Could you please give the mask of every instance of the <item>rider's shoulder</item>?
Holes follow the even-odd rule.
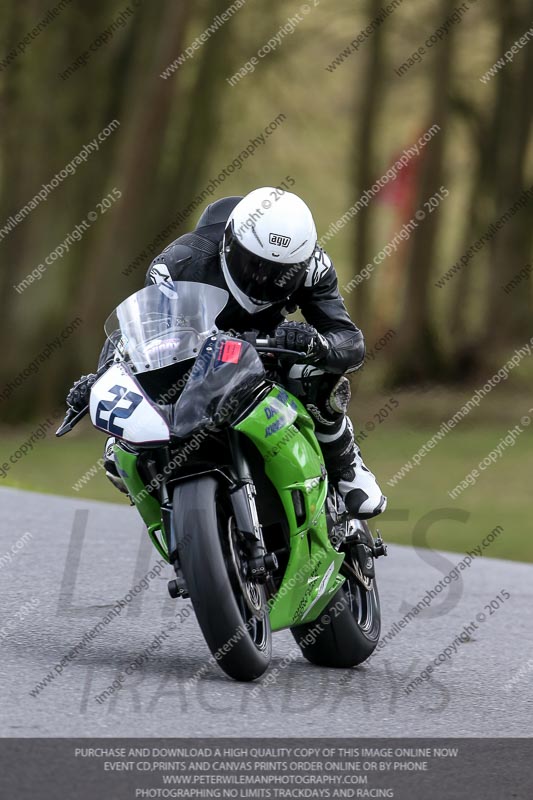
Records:
[[[167,246],[152,262],[148,270],[147,279],[149,282],[158,284],[164,281],[168,282],[177,279],[179,274],[186,265],[192,261],[193,255],[192,249],[176,240]]]
[[[187,242],[182,241],[183,237],[180,237],[168,245],[154,261],[157,262],[158,260],[163,261],[168,264],[184,262],[191,259],[193,255],[193,250]]]
[[[308,268],[305,281],[305,288],[312,288],[323,282],[328,282],[335,279],[336,273],[332,261],[324,249],[317,245]]]

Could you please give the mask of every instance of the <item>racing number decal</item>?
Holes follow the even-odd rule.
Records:
[[[110,394],[114,395],[114,399],[108,400],[101,400],[98,404],[96,411],[96,424],[111,434],[118,436],[122,436],[124,432],[124,428],[115,424],[115,419],[128,419],[143,400],[143,396],[132,391],[128,391],[123,387],[119,385],[115,385],[108,390]],[[118,403],[122,401],[127,402],[128,406],[117,408]],[[107,420],[102,417],[103,412],[110,413]]]

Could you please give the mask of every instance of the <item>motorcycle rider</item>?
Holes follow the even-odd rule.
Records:
[[[329,478],[337,487],[351,516],[366,520],[385,511],[387,499],[382,494],[375,477],[363,462],[360,450],[355,442],[352,424],[346,413],[351,395],[347,374],[357,370],[364,362],[365,348],[363,334],[350,319],[339,291],[336,273],[331,260],[317,242],[317,233],[310,209],[299,197],[287,191],[265,187],[254,190],[244,197],[227,197],[214,202],[204,210],[194,231],[181,236],[170,244],[154,259],[147,272],[145,286],[178,280],[207,283],[230,291],[229,301],[217,319],[218,329],[242,332],[254,330],[261,335],[274,335],[278,346],[303,352],[302,364],[293,364],[287,375],[287,388],[301,399],[314,419],[316,436],[321,445]],[[66,402],[75,409],[86,406],[95,375],[88,375],[73,385]],[[125,490],[115,468],[112,440],[106,443],[105,464],[108,476],[119,489]],[[113,348],[108,340],[100,356],[100,367],[108,360]],[[287,321],[286,317],[299,308],[306,322]]]

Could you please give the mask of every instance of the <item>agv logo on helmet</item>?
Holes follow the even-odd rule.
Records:
[[[270,244],[281,247],[287,248],[291,241],[291,237],[285,236],[279,234],[273,233],[269,233],[269,240]]]

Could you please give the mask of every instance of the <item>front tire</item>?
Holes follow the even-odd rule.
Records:
[[[210,475],[177,484],[173,496],[173,521],[180,565],[197,619],[210,651],[226,674],[239,681],[252,681],[264,673],[269,665],[271,657],[271,631],[264,588],[246,579],[245,565],[241,555],[242,540],[235,528],[230,507],[216,479]]]

